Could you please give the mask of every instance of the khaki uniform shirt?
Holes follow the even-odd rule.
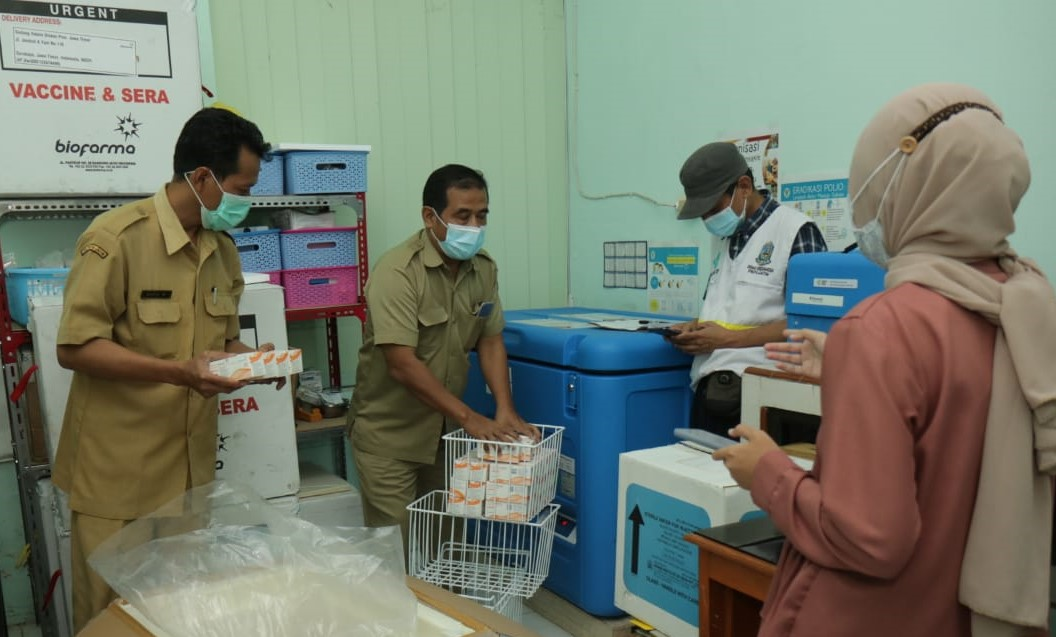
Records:
[[[359,362],[350,418],[354,419],[351,437],[357,448],[371,454],[413,462],[433,463],[444,427],[444,416],[422,402],[404,386],[390,377],[384,354],[377,346],[389,344],[413,347],[417,356],[453,395],[461,397],[466,385],[469,366],[468,355],[482,337],[500,334],[504,326],[498,291],[497,266],[484,251],[462,264],[455,279],[423,229],[382,256],[371,273],[366,292],[368,311],[364,342],[359,354]]]
[[[78,241],[77,254],[66,283],[63,314],[58,333],[58,345],[80,345],[98,338],[107,339],[140,354],[173,361],[188,360],[206,350],[224,351],[226,340],[239,338],[238,303],[244,285],[237,249],[227,235],[200,229],[197,246],[191,243],[169,202],[164,187],[155,196],[106,212],[95,219]],[[188,489],[214,480],[216,456],[217,398],[206,399],[188,387],[152,382],[108,380],[88,373],[74,372],[53,473],[54,483],[68,493],[72,510],[98,517],[129,520],[151,512]]]

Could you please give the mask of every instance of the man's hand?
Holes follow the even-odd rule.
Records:
[[[511,408],[505,409],[499,408],[497,412],[495,420],[499,427],[505,429],[511,429],[515,431],[519,434],[531,437],[535,442],[539,442],[541,438],[541,432],[535,427],[529,424],[515,411]]]
[[[779,448],[768,434],[751,426],[740,424],[728,431],[731,436],[743,438],[743,442],[717,450],[712,454],[714,460],[722,461],[738,485],[745,489],[750,491],[757,464],[762,457],[771,451]]]
[[[669,338],[670,342],[677,348],[683,352],[691,355],[708,354],[717,349],[735,347],[735,332],[722,327],[711,321],[704,322],[693,322],[691,328]]]
[[[475,438],[482,440],[501,442],[517,442],[520,435],[528,435],[537,440],[539,433],[510,409],[502,413],[497,414],[496,419],[490,419],[472,411],[469,417],[462,425],[466,432]]]
[[[785,330],[784,334],[791,342],[766,343],[764,347],[768,359],[776,361],[777,368],[790,373],[799,374],[820,380],[822,369],[822,356],[827,335],[823,332],[809,329]]]
[[[230,357],[230,353],[214,351],[205,351],[196,357],[187,361],[183,365],[184,384],[204,397],[208,398],[220,393],[230,393],[246,385],[246,381],[230,379],[212,373],[209,369],[210,362]]]
[[[692,331],[698,329],[701,325],[696,319],[686,322],[674,324],[669,326],[670,329],[676,332],[683,333]],[[669,339],[673,336],[664,336]]]

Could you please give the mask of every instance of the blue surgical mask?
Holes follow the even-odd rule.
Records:
[[[460,261],[467,261],[477,254],[484,244],[485,234],[485,228],[445,223],[438,213],[433,209],[434,215],[447,230],[445,241],[437,240],[441,249],[449,258]]]
[[[201,214],[202,226],[208,230],[221,231],[229,230],[237,226],[244,221],[252,205],[252,199],[248,196],[236,195],[225,191],[210,169],[210,175],[222,192],[221,201],[215,210],[208,209],[192,186],[192,190],[201,207]],[[189,172],[183,175],[190,185]]]
[[[733,235],[740,225],[747,205],[747,197],[744,206],[745,210],[739,215],[732,209],[733,199],[731,194],[731,201],[729,206],[720,212],[704,219],[705,228],[714,235],[720,238],[727,238]]]

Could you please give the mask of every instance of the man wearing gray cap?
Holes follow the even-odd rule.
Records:
[[[679,175],[687,197],[678,214],[678,220],[701,219],[709,232],[720,239],[698,320],[682,325],[682,332],[669,340],[681,350],[695,356],[691,371],[694,400],[691,425],[722,435],[740,422],[741,375],[746,367],[768,365],[762,344],[783,340],[786,318],[784,308],[786,270],[790,257],[798,253],[824,251],[828,248],[818,227],[806,215],[771,198],[769,190],[756,190],[751,171],[734,143],[718,142],[702,146],[687,159]]]

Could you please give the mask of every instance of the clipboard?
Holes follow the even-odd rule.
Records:
[[[604,329],[617,331],[634,332],[650,332],[659,334],[665,337],[669,337],[680,333],[679,330],[673,329],[673,326],[681,324],[677,321],[654,319],[630,319],[617,319],[591,322],[592,325]]]

